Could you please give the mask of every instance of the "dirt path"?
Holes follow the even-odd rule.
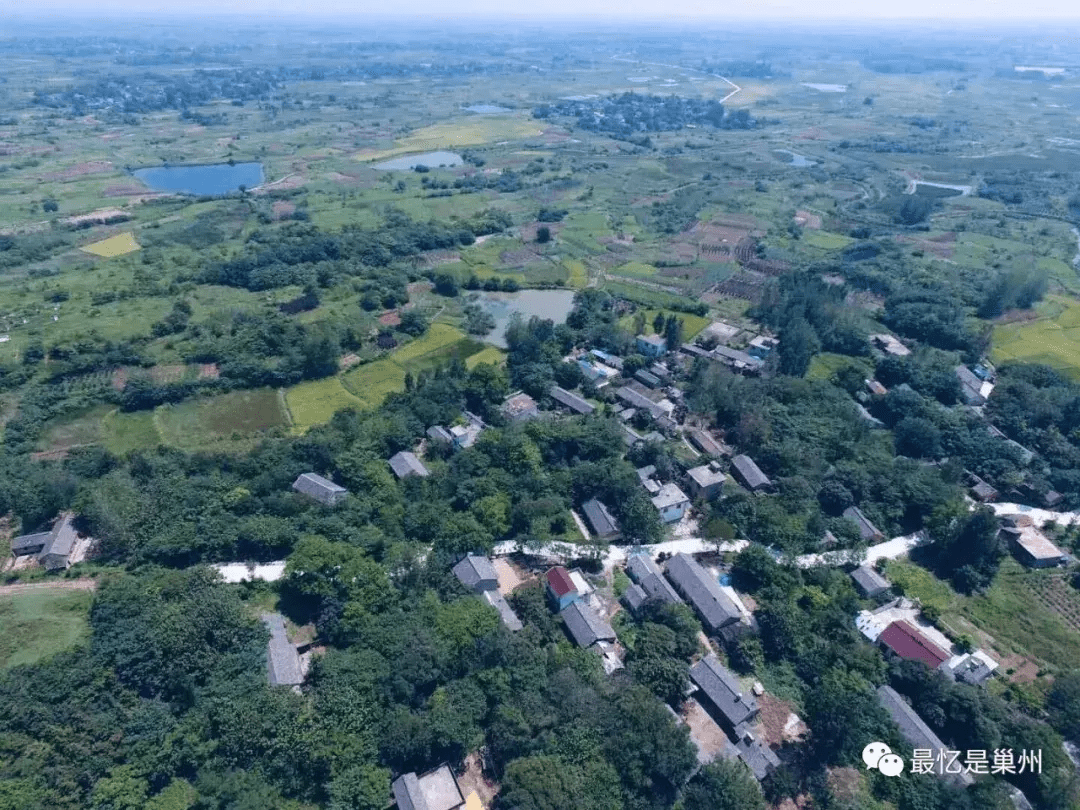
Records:
[[[0,586],[0,596],[13,595],[41,590],[66,590],[95,591],[98,583],[93,579],[85,578],[83,579],[49,581],[30,583],[23,583]]]

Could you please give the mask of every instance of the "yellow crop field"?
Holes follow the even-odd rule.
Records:
[[[1045,364],[1074,379],[1080,379],[1080,302],[1068,297],[1050,294],[1036,309],[1037,317],[1033,320],[994,326],[991,354],[991,359],[999,364],[1011,360]]]
[[[381,405],[387,395],[404,389],[406,370],[392,359],[386,358],[359,366],[340,376],[340,378],[346,389],[353,395],[367,408],[375,408]]]
[[[586,287],[588,283],[588,276],[586,266],[581,260],[569,259],[563,262],[569,274],[567,285],[574,289],[582,289]]]
[[[361,161],[379,160],[407,153],[449,149],[506,140],[512,140],[539,135],[543,130],[538,123],[527,118],[516,116],[484,116],[453,120],[422,128],[396,140],[396,145],[389,149],[361,151],[355,158]]]
[[[500,349],[494,346],[489,346],[466,358],[466,367],[471,370],[480,364],[487,364],[500,365],[505,362],[505,353]]]
[[[347,390],[339,377],[331,377],[320,380],[301,383],[286,390],[285,397],[295,432],[303,432],[313,426],[327,422],[339,410],[348,409],[359,410],[367,405]]]
[[[137,243],[132,232],[126,232],[79,248],[85,252],[102,257],[109,258],[140,250],[141,246]]]
[[[673,315],[683,322],[683,337],[685,341],[691,341],[712,322],[709,318],[692,314],[670,310],[648,309],[638,310],[645,314],[645,334],[653,334],[653,322],[658,314],[662,314],[666,317]],[[632,330],[636,313],[622,317],[618,323],[624,328]]]
[[[460,330],[450,325],[436,322],[432,324],[426,333],[418,339],[393,352],[390,358],[398,364],[404,366],[417,359],[462,340],[466,336]]]

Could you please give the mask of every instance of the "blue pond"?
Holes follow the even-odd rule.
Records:
[[[134,170],[133,175],[156,191],[184,193],[198,195],[222,195],[238,190],[241,185],[250,190],[263,182],[263,168],[261,163],[255,162],[247,163],[153,167]]]

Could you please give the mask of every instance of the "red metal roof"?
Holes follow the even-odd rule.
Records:
[[[908,622],[904,620],[898,620],[889,625],[879,636],[879,641],[903,659],[920,660],[933,670],[950,658],[949,654],[933,642]]]
[[[567,570],[561,566],[556,566],[548,570],[546,575],[548,586],[552,591],[556,597],[560,598],[568,594],[576,592],[576,588]]]

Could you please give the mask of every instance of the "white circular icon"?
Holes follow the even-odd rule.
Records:
[[[904,761],[899,755],[890,753],[882,756],[877,763],[877,767],[882,774],[889,777],[894,777],[900,775],[904,769]]]
[[[867,745],[862,752],[862,758],[868,769],[872,769],[877,768],[882,757],[891,753],[889,746],[882,742],[876,741]]]

